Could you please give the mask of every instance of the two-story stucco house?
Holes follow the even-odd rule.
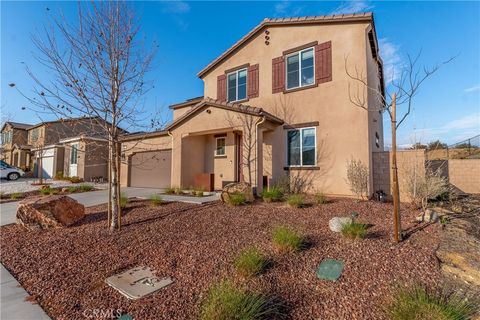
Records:
[[[219,189],[228,182],[246,180],[259,192],[265,187],[273,185],[286,177],[304,184],[307,191],[321,191],[327,194],[351,195],[346,179],[346,163],[352,158],[360,160],[372,170],[372,152],[383,150],[382,114],[374,110],[379,110],[378,100],[363,87],[357,88],[367,99],[369,111],[353,106],[349,94],[350,80],[345,71],[346,65],[364,75],[369,87],[383,89],[382,64],[379,54],[373,16],[370,12],[360,14],[277,19],[266,19],[197,74],[204,81],[204,95],[172,106],[174,120],[162,131],[126,136],[123,146],[126,161],[122,168],[122,185],[154,187],[179,186],[185,187],[194,186],[206,175],[212,176],[214,189]]]
[[[1,130],[1,142],[0,159],[13,166],[26,170],[29,168],[31,146],[27,145],[28,135],[28,129],[33,126],[29,124],[7,121],[9,122],[5,122]]]

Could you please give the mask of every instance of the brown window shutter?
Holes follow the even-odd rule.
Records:
[[[331,41],[327,41],[329,42],[322,43],[315,46],[315,70],[316,80],[317,84],[332,81],[332,56]]]
[[[248,98],[255,98],[259,96],[259,64],[254,64],[256,65],[249,66],[248,69],[248,74],[247,78],[248,84],[247,83]]]
[[[226,95],[227,91],[226,84],[226,75],[219,75],[217,79],[217,100],[222,101],[222,102],[226,101]]]
[[[284,56],[283,56],[272,59],[272,93],[276,93],[281,92],[284,90],[285,84],[285,61]]]

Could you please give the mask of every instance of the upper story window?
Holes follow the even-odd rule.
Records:
[[[309,128],[296,129],[287,131],[287,162],[288,166],[316,166],[316,131],[314,127]]]
[[[290,54],[286,56],[286,86],[287,90],[310,85],[313,85],[315,81],[314,76],[314,48],[308,48],[303,50]]]
[[[39,128],[36,128],[31,131],[30,132],[30,139],[32,142],[36,142],[38,140],[39,136]]]
[[[215,156],[222,156],[226,155],[226,141],[225,137],[220,137],[216,138],[216,143]]]
[[[228,102],[238,101],[243,100],[247,98],[247,69],[242,69],[229,73],[227,76],[227,94]]]
[[[12,131],[7,131],[9,132],[5,132],[1,133],[1,144],[6,144],[12,142],[12,135],[13,137]]]

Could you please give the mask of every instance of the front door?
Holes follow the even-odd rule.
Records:
[[[70,177],[77,176],[78,158],[78,143],[71,145],[70,156],[69,175]]]

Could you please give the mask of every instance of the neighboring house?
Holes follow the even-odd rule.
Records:
[[[1,141],[0,158],[10,165],[21,168],[23,170],[29,170],[30,152],[31,147],[27,145],[28,133],[28,129],[32,127],[30,124],[20,123],[8,121],[9,122],[5,122],[1,130]]]
[[[87,181],[107,179],[108,175],[108,152],[107,133],[104,127],[104,120],[97,117],[81,117],[83,118],[62,119],[44,122],[34,125],[23,126],[27,129],[21,131],[22,135],[15,144],[23,148],[25,156],[20,157],[20,167],[25,167],[34,171],[35,176],[39,176],[38,170],[41,165],[41,174],[43,178],[53,178],[56,174],[60,173],[66,176],[77,176]],[[2,129],[2,141],[16,140],[9,137],[20,137],[20,129],[11,130],[12,125],[9,121]],[[12,157],[6,150],[11,150],[10,143],[2,144],[2,158],[15,160],[15,150]]]
[[[281,183],[287,180],[308,191],[321,191],[328,194],[351,195],[346,179],[346,163],[352,158],[360,160],[368,166],[372,178],[372,152],[383,150],[383,134],[382,115],[379,111],[381,102],[366,88],[353,86],[345,70],[348,56],[348,67],[363,75],[369,86],[383,92],[382,62],[379,56],[373,16],[370,12],[361,14],[273,19],[266,19],[197,74],[204,82],[204,96],[173,105],[173,122],[162,131],[127,135],[122,146],[125,159],[121,172],[123,185],[146,187],[195,186],[203,174],[213,175],[214,188],[218,189],[232,181],[248,181],[259,192],[265,187]],[[352,104],[349,88],[365,99],[369,112]],[[373,192],[371,178],[369,193]]]

